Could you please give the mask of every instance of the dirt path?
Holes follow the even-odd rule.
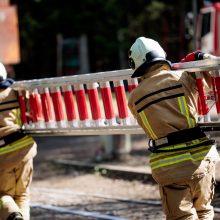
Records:
[[[126,178],[116,179],[105,177],[106,170],[94,169],[94,171],[89,173],[84,170],[69,168],[52,164],[51,160],[64,159],[70,161],[78,161],[88,163],[94,163],[97,151],[101,145],[99,137],[84,137],[60,137],[40,138],[36,139],[38,143],[38,155],[34,160],[35,169],[33,183],[31,189],[31,199],[32,205],[36,204],[56,206],[61,207],[65,210],[77,211],[78,210],[85,212],[87,216],[56,212],[36,207],[31,208],[32,220],[45,219],[90,219],[99,219],[87,215],[89,213],[99,213],[108,216],[133,220],[141,220],[145,219],[158,220],[163,220],[164,217],[161,209],[157,185],[150,182],[142,181],[135,179],[126,180]],[[146,170],[146,174],[150,172],[149,168],[146,165],[148,161],[146,154],[145,146],[146,140],[142,136],[132,138],[132,152],[121,160],[105,161],[105,165],[122,166],[131,167],[142,172]],[[215,207],[220,207],[220,192],[218,185],[214,201]],[[220,219],[218,213],[214,219]],[[156,205],[152,205],[151,202],[156,202]]]

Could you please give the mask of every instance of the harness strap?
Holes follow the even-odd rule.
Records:
[[[148,144],[149,146],[149,150],[154,153],[165,152],[169,152],[182,150],[189,149],[197,147],[204,145],[210,145],[215,143],[215,141],[213,140],[209,140],[205,133],[203,132],[199,126],[196,127],[187,129],[186,129],[175,132],[169,134],[165,137],[155,140],[150,139]],[[183,143],[191,142],[195,140],[202,139],[200,138],[207,139],[201,143],[192,144],[177,148],[175,148],[175,146],[171,149],[161,149],[164,147],[168,147],[174,145],[185,144]]]

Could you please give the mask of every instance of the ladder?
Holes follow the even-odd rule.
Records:
[[[54,135],[58,136],[67,135],[98,135],[121,134],[143,134],[143,131],[131,114],[127,105],[127,98],[130,92],[138,86],[138,78],[131,79],[132,69],[125,69],[124,70],[108,71],[88,74],[29,80],[18,81],[13,84],[12,88],[18,91],[21,112],[22,128],[25,132],[35,135],[42,135],[47,136]],[[220,58],[182,63],[173,63],[172,66],[173,71],[184,70],[196,75],[196,79],[199,93],[198,122],[203,129],[208,132],[213,132],[220,131],[220,94]],[[211,70],[212,88],[212,94],[205,94],[203,87],[203,77],[202,72]],[[28,100],[24,93],[29,94]],[[29,109],[26,107],[28,102]],[[28,115],[32,116],[30,119]]]

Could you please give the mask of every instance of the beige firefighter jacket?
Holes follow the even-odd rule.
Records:
[[[5,89],[1,89],[0,92],[0,144],[4,143],[4,137],[5,137],[20,130],[21,126],[20,117],[20,112],[19,105],[18,96],[16,92],[10,88]],[[7,145],[2,147],[0,145],[0,170],[12,167],[22,161],[26,161],[32,158],[36,155],[37,151],[37,147],[32,137],[26,135],[25,137],[15,141]]]
[[[190,73],[181,71],[171,71],[168,65],[164,64],[158,64],[153,66],[150,70],[143,75],[137,88],[131,92],[128,102],[128,105],[132,113],[137,120],[138,124],[143,128],[148,138],[155,140],[165,137],[170,133],[171,133],[181,130],[195,127],[198,114],[197,111],[197,105],[198,93],[195,78]],[[201,160],[205,158],[209,155],[210,158],[216,158],[218,157],[216,149],[214,151],[211,146],[205,148],[202,146],[204,148],[190,150],[178,151],[170,153],[152,153],[150,162],[152,170],[152,174],[156,181],[161,184],[167,184],[182,178],[188,178],[194,175],[197,175],[198,168],[201,164]],[[209,153],[210,149],[215,153]]]

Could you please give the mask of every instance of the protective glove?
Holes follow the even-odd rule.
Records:
[[[207,59],[218,59],[219,57],[206,53],[203,52],[199,50],[192,52],[187,55],[183,59],[182,58],[180,62],[187,62],[200,60]]]
[[[197,51],[192,52],[188,54],[182,59],[181,60],[180,62],[189,62],[198,60],[202,60],[206,57],[203,56],[206,54],[201,51],[197,50]]]

